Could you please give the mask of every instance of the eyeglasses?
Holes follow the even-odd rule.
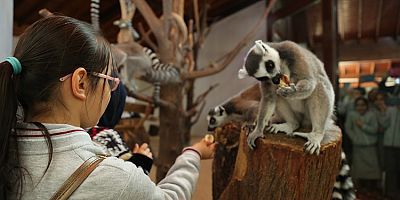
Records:
[[[111,91],[115,91],[117,89],[120,82],[120,80],[119,78],[111,77],[111,76],[100,73],[95,72],[91,72],[90,74],[97,77],[106,79],[110,87]],[[72,77],[72,73],[60,78],[59,80],[62,82],[69,78],[71,75]]]

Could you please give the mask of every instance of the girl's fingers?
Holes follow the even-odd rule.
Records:
[[[136,143],[133,151],[133,153],[137,153],[139,150],[139,145],[137,144]]]
[[[148,144],[147,143],[143,143],[140,147],[140,149],[144,150],[148,148]]]

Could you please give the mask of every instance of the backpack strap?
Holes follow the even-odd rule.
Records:
[[[50,199],[51,200],[65,200],[69,198],[72,194],[94,170],[106,157],[107,156],[102,155],[95,155],[97,156],[93,156],[88,159],[72,174],[63,184],[53,195]]]

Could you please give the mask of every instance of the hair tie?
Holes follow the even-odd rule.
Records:
[[[10,63],[12,65],[13,69],[13,74],[16,75],[20,74],[22,70],[22,66],[18,59],[15,57],[8,57],[4,60]]]

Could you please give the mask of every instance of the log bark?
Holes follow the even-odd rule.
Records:
[[[233,122],[215,130],[215,139],[218,143],[215,154],[215,157],[213,161],[212,174],[212,181],[213,185],[212,190],[213,199],[218,199],[223,191],[227,186],[232,177],[239,145],[240,131],[240,123]]]
[[[268,200],[282,199],[283,200],[304,200],[308,199],[319,200],[326,200],[331,198],[334,182],[339,169],[341,146],[341,137],[340,129],[327,131],[323,140],[320,155],[309,155],[304,152],[303,146],[306,141],[304,139],[295,137],[289,137],[283,134],[278,134],[274,135],[266,133],[264,139],[258,139],[256,143],[258,147],[253,151],[249,150],[246,140],[246,129],[241,130],[238,150],[235,163],[232,175],[224,175],[224,170],[231,171],[226,163],[232,155],[226,154],[222,151],[217,151],[216,154],[213,169],[213,177],[219,177],[219,179],[214,179],[213,188],[213,195],[214,199],[227,200],[243,199]],[[226,187],[222,190],[218,182],[229,182]],[[221,161],[225,165],[220,165]]]

